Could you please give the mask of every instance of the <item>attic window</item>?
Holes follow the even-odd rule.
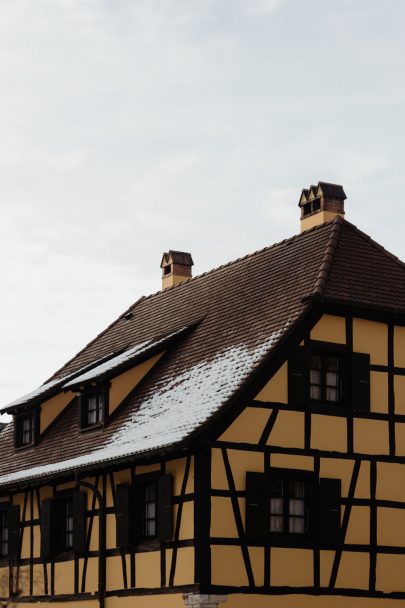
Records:
[[[15,446],[18,448],[23,447],[27,447],[33,445],[34,441],[34,412],[30,412],[22,415],[17,416],[15,420]]]
[[[104,423],[107,398],[107,392],[105,388],[102,388],[86,393],[81,396],[81,429],[88,429],[101,426]]]

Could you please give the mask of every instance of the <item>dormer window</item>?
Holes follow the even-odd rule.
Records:
[[[15,446],[18,448],[24,447],[28,447],[34,444],[35,436],[35,417],[34,412],[29,412],[16,416],[15,421]]]
[[[104,424],[107,399],[107,392],[105,388],[101,388],[84,394],[81,397],[81,429],[88,429],[100,426]]]

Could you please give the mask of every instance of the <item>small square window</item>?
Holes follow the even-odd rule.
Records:
[[[328,354],[312,354],[310,368],[310,398],[314,401],[320,401],[336,403],[340,402],[342,398],[342,366],[341,359],[336,356],[332,356]]]
[[[99,391],[83,395],[81,398],[81,427],[85,429],[99,426],[104,423],[105,413],[106,395],[105,390],[99,390]]]
[[[15,437],[16,443],[16,447],[26,447],[31,446],[34,442],[34,412],[29,412],[29,413],[17,416],[15,420],[15,425],[16,432]]]
[[[309,490],[308,485],[305,481],[288,480],[277,480],[270,483],[270,534],[299,535],[304,535],[309,532],[308,503]]]

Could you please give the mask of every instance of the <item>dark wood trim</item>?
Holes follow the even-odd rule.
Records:
[[[195,566],[195,583],[200,585],[200,589],[204,590],[208,588],[211,582],[211,555],[209,541],[211,518],[211,501],[210,497],[211,483],[211,449],[205,446],[201,446],[199,450],[195,453],[194,468],[194,491],[195,495],[194,512]]]
[[[347,504],[346,502],[340,533],[340,545],[337,550],[336,550],[330,577],[329,586],[332,590],[335,586],[342,554],[342,548],[344,544],[351,513],[352,505],[357,483],[361,461],[359,460],[355,460],[350,484],[348,493]]]
[[[239,503],[236,493],[236,489],[232,471],[226,449],[224,448],[222,451],[223,460],[231,499],[234,517],[238,533],[244,562],[248,581],[250,587],[255,587],[255,582],[248,549],[248,545],[240,510]]]
[[[270,436],[272,430],[274,426],[277,419],[278,413],[278,408],[274,408],[271,412],[269,416],[269,418],[267,422],[260,438],[259,442],[258,442],[260,446],[265,446]]]
[[[180,496],[179,495],[180,500],[178,506],[175,528],[174,539],[175,545],[172,552],[172,557],[169,578],[169,586],[173,586],[176,568],[177,554],[177,545],[179,538],[181,522],[183,507],[184,500],[183,499],[185,495],[188,481],[191,463],[191,456],[189,455],[186,460],[185,469],[182,482]]]

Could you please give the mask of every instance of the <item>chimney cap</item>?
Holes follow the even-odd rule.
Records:
[[[173,250],[169,250],[168,252],[164,252],[162,258],[160,267],[162,268],[169,263],[186,266],[190,266],[190,267],[194,265],[191,254],[186,252],[179,251]]]
[[[347,197],[345,193],[342,185],[319,181],[317,186],[312,185],[307,189],[303,189],[297,206],[302,207],[306,203],[315,199],[322,197],[329,199],[339,200],[343,201],[347,199]]]

